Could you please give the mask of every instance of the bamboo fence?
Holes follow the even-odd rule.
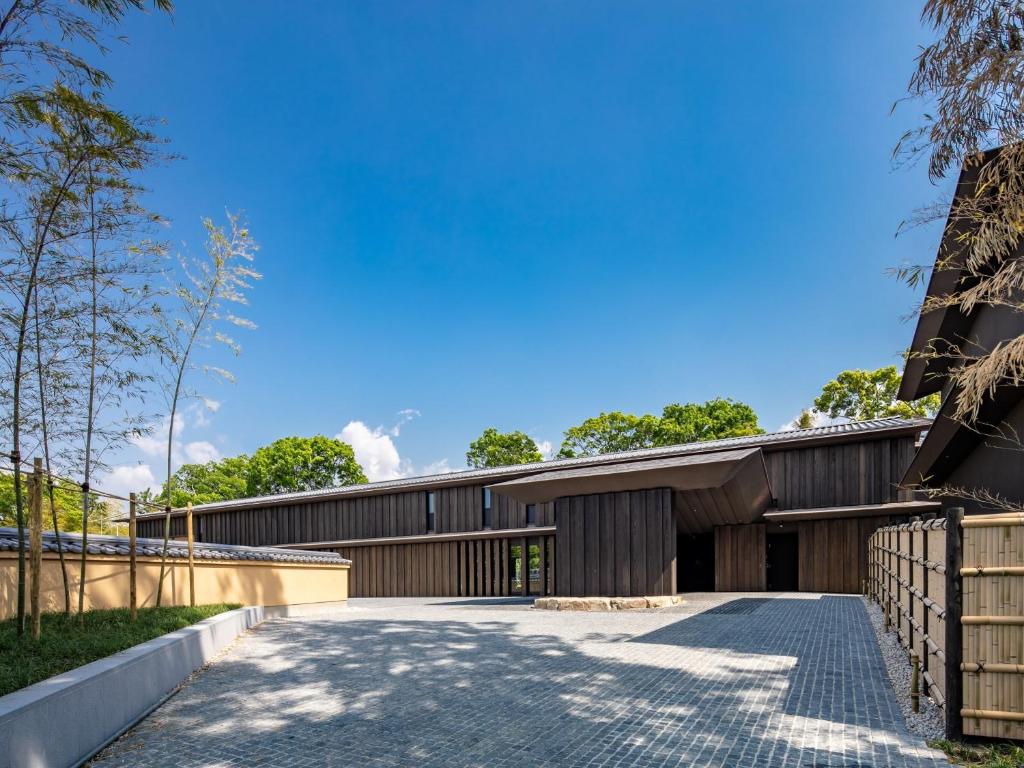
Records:
[[[946,518],[879,528],[869,539],[869,596],[883,608],[886,628],[895,631],[902,645],[919,658],[926,692],[946,711],[946,737],[955,738],[962,735],[1024,740],[1024,514],[978,515],[964,519],[961,509],[948,510]]]
[[[963,565],[961,569],[963,609],[963,699],[962,710],[964,734],[1007,739],[1024,739],[1024,514],[970,516],[963,520]]]

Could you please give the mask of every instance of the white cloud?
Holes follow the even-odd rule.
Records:
[[[196,402],[189,406],[188,410],[192,414],[194,426],[200,428],[205,427],[210,425],[211,421],[207,413],[215,414],[221,406],[220,402],[211,398],[201,397],[199,402]]]
[[[407,423],[421,415],[419,411],[408,407],[397,412],[398,422],[387,431],[392,436],[397,438],[400,434],[401,428]]]
[[[398,479],[406,475],[406,469],[391,438],[396,432],[378,427],[371,429],[363,421],[350,421],[335,438],[352,446],[356,458],[370,481]]]
[[[207,441],[195,441],[187,443],[184,447],[184,454],[190,463],[197,463],[204,464],[211,461],[218,461],[221,457],[219,450],[211,443]]]
[[[398,419],[397,423],[388,429],[382,426],[371,428],[364,422],[359,420],[350,421],[335,437],[351,446],[358,462],[371,482],[399,479],[404,477],[450,473],[457,470],[449,465],[448,459],[444,458],[421,467],[414,466],[411,460],[401,457],[394,439],[399,436],[403,425],[420,415],[419,411],[412,409],[405,409],[397,413]]]
[[[160,484],[149,465],[144,463],[115,466],[97,483],[96,487],[119,496],[127,497],[129,493],[143,491],[148,488],[158,489]]]
[[[165,418],[160,425],[154,427],[146,434],[131,438],[131,442],[145,454],[149,456],[160,456],[165,455],[168,435],[169,419]],[[179,435],[185,427],[185,419],[179,412],[175,418],[175,434]]]
[[[546,461],[551,459],[553,452],[553,446],[551,441],[545,440],[535,441],[536,445],[544,460]]]

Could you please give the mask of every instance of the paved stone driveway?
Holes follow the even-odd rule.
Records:
[[[95,762],[98,766],[713,766],[824,768],[828,766],[945,766],[946,762],[905,730],[859,597],[795,595],[695,595],[687,605],[661,611],[609,614],[556,613],[490,600],[353,600],[350,609],[333,617],[271,621],[249,634]]]

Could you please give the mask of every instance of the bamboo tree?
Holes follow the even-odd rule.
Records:
[[[89,307],[90,328],[89,339],[89,380],[86,401],[86,426],[83,457],[82,508],[82,544],[80,558],[80,569],[78,599],[78,615],[80,624],[84,624],[84,604],[87,569],[89,507],[90,509],[90,487],[93,452],[92,444],[95,424],[96,377],[98,345],[99,341],[97,316],[98,312],[98,255],[96,222],[94,177],[90,169],[89,178],[89,244],[90,248],[89,273],[90,302]]]
[[[33,244],[27,255],[28,265],[28,275],[24,285],[17,325],[12,398],[12,462],[14,466],[15,503],[19,545],[17,603],[17,633],[20,637],[25,632],[25,529],[24,502],[21,485],[22,389],[28,328],[43,255],[49,242],[51,230],[58,215],[67,200],[67,195],[85,158],[83,152],[79,151],[57,176],[57,184],[51,187],[47,185],[38,199],[39,204],[35,219],[36,231]]]
[[[245,293],[261,275],[251,267],[257,247],[237,216],[228,213],[228,232],[207,219],[202,222],[207,235],[205,258],[190,261],[184,258],[180,260],[182,276],[174,292],[178,305],[175,315],[164,315],[165,340],[163,345],[167,371],[166,383],[169,414],[166,455],[165,512],[162,554],[156,601],[156,606],[161,606],[171,522],[171,500],[173,496],[173,454],[175,423],[181,402],[194,394],[186,386],[186,375],[195,368],[193,358],[197,348],[221,342],[237,355],[240,349],[236,342],[220,329],[224,324],[254,329],[253,323],[235,315],[227,309],[230,304],[247,304]],[[204,370],[230,382],[233,378],[226,369],[207,365]]]
[[[64,597],[64,615],[69,616],[71,607],[70,585],[65,562],[65,556],[61,540],[53,480],[53,464],[51,460],[50,437],[47,420],[47,397],[42,350],[42,336],[40,324],[39,290],[33,294],[37,382],[38,386],[38,401],[42,448],[51,517],[59,559]]]
[[[53,230],[63,213],[88,152],[78,152],[69,165],[61,133],[73,113],[92,121],[99,118],[115,129],[122,118],[99,100],[100,91],[110,83],[106,73],[84,60],[82,50],[104,51],[102,31],[106,25],[119,21],[128,10],[144,8],[144,0],[80,0],[78,6],[58,0],[11,0],[0,12],[0,120],[6,128],[0,135],[0,225],[16,256],[6,259],[6,265],[15,264],[17,269],[2,275],[13,300],[2,314],[11,328],[10,413],[3,416],[11,431],[11,458],[14,465],[15,502],[19,545],[16,625],[19,637],[25,630],[25,576],[24,505],[21,472],[25,392],[23,387],[30,320],[44,256],[55,239]],[[170,0],[152,0],[155,9],[170,11]],[[33,233],[29,238],[19,231],[28,223]]]
[[[1020,254],[1024,217],[1024,4],[1018,0],[925,0],[922,18],[935,33],[935,41],[921,49],[905,101],[923,103],[928,106],[918,125],[904,134],[893,153],[900,162],[926,161],[930,177],[935,183],[969,170],[978,178],[975,184],[950,201],[940,201],[919,210],[908,223],[921,224],[946,218],[948,226],[935,264],[902,266],[894,273],[912,286],[922,285],[932,271],[957,273],[960,277],[950,291],[926,297],[920,308],[922,314],[951,308],[968,316],[987,306],[1008,315],[1024,313],[1024,259]],[[1024,385],[1024,334],[985,349],[967,339],[934,339],[914,357],[942,362],[949,394],[942,410],[949,418],[1002,448],[1024,451],[1024,437],[999,425],[982,423],[982,406],[1004,388]],[[937,494],[978,500],[995,508],[1020,509],[1019,503],[995,497],[983,488],[953,488],[937,489]]]

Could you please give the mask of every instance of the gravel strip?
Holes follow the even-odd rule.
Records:
[[[862,597],[878,642],[878,645],[907,727],[910,732],[926,739],[941,739],[944,735],[944,713],[931,697],[922,695],[920,702],[920,712],[915,714],[911,709],[910,690],[911,666],[907,650],[901,645],[895,632],[884,632],[884,616],[880,606]],[[925,686],[923,678],[921,682],[922,688]]]

